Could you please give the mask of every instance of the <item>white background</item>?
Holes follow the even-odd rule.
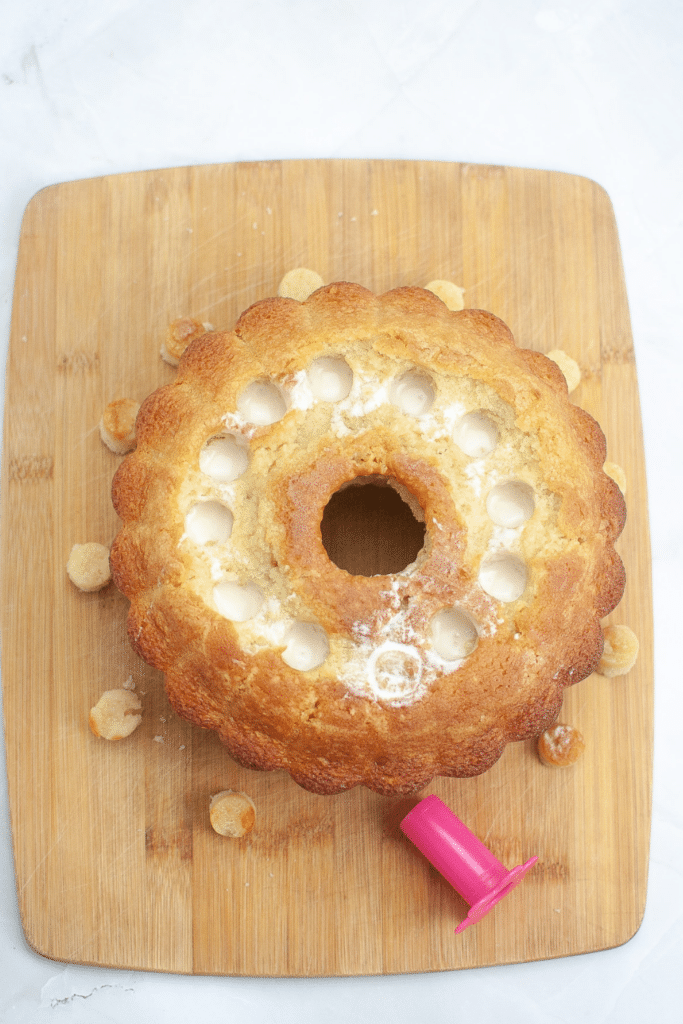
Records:
[[[652,533],[656,632],[656,734],[652,843],[647,909],[640,932],[621,948],[567,959],[481,970],[383,978],[278,980],[183,977],[69,967],[41,958],[28,948],[21,932],[14,883],[4,761],[0,770],[0,1020],[7,1024],[50,1021],[167,1024],[189,1020],[269,1022],[494,1022],[679,1022],[683,992],[683,873],[681,583],[683,571],[681,390],[683,386],[683,4],[678,0],[380,0],[59,0],[0,0],[0,347],[4,373],[20,222],[25,206],[37,189],[52,183],[118,172],[200,163],[307,157],[407,158],[503,164],[571,172],[593,178],[607,190],[615,207],[628,287],[643,410]]]

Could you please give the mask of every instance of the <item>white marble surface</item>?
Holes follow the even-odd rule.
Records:
[[[638,934],[621,948],[562,960],[473,971],[387,978],[274,980],[179,977],[72,967],[50,962],[29,951],[21,931],[15,894],[4,765],[0,782],[0,1019],[7,1024],[43,1022],[166,1022],[215,1019],[239,1022],[402,1021],[617,1022],[680,1021],[683,951],[683,842],[680,582],[683,576],[681,383],[683,379],[683,7],[678,0],[216,0],[60,0],[3,0],[0,11],[0,337],[4,373],[20,218],[33,193],[46,184],[108,173],[198,163],[293,157],[421,158],[517,165],[578,173],[595,179],[609,192],[615,208],[627,277],[644,419],[653,551],[656,636],[656,750],[650,880],[646,913]]]

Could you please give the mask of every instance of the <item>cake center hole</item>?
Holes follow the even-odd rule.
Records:
[[[345,485],[332,495],[325,509],[321,525],[322,541],[329,557],[337,566],[354,575],[368,576],[393,574],[401,571],[414,561],[424,545],[425,535],[424,515],[416,498],[402,485],[392,478],[372,475],[358,478]]]

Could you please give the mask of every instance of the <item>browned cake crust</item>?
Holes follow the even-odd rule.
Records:
[[[286,770],[303,788],[330,794],[361,784],[380,793],[414,792],[435,776],[472,776],[491,768],[509,742],[538,735],[558,717],[564,688],[594,671],[604,647],[600,621],[621,599],[626,577],[614,545],[626,519],[623,495],[604,471],[605,439],[594,419],[568,400],[566,382],[556,364],[538,353],[517,348],[508,328],[492,314],[476,310],[450,311],[432,292],[407,286],[378,296],[353,283],[322,287],[305,301],[269,298],[245,310],[232,332],[210,332],[192,343],[182,358],[176,380],[148,397],[137,419],[137,450],[125,458],[113,481],[113,503],[123,523],[110,554],[114,581],[131,602],[128,631],[138,655],[165,673],[168,696],[180,716],[217,733],[235,759],[249,768]],[[394,576],[353,576],[330,561],[322,542],[320,522],[331,494],[358,477],[379,475],[409,490],[424,511],[426,543],[414,563]],[[208,440],[226,433],[248,440],[249,466],[237,481],[224,487],[199,470],[199,454]],[[311,361],[331,355],[345,359],[359,389],[342,402],[311,401],[305,380]],[[487,517],[487,494],[496,482],[521,479],[534,494],[533,514],[517,528],[498,527]],[[476,627],[475,650],[455,660],[434,655],[432,617],[448,608],[464,609]],[[285,664],[282,622],[303,622],[323,628],[330,654],[320,666],[302,671]],[[187,538],[187,511],[201,500],[217,500],[231,509],[235,520],[229,542],[202,546]],[[429,377],[436,397],[431,412],[417,417],[375,397],[383,385],[414,369]],[[520,557],[528,576],[521,595],[502,600],[484,591],[477,574],[488,557],[508,550]],[[231,622],[219,612],[212,587],[222,578],[258,585],[265,608],[253,622]],[[237,412],[239,397],[254,380],[275,382],[289,407],[280,420],[265,426],[250,425]],[[481,458],[466,455],[452,439],[458,415],[482,409],[498,431],[496,448]],[[389,653],[389,687],[379,684],[377,648]],[[394,687],[392,657],[405,674]]]

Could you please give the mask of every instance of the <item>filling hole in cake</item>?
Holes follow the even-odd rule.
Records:
[[[408,698],[418,690],[422,673],[422,663],[418,653],[412,646],[386,641],[375,650],[368,663],[369,680],[378,698],[392,701]]]
[[[519,557],[509,552],[501,552],[490,556],[482,561],[479,571],[478,579],[483,590],[492,597],[504,603],[509,603],[518,599],[526,588],[528,577],[527,567]]]
[[[231,511],[223,504],[215,500],[199,501],[191,507],[185,517],[185,530],[188,536],[197,544],[225,543],[230,537],[233,525],[233,516]]]
[[[248,449],[245,444],[238,441],[234,435],[223,435],[210,438],[200,452],[199,463],[201,471],[217,482],[230,482],[241,476],[248,469],[249,459]]]
[[[467,455],[474,458],[479,458],[491,453],[498,443],[498,428],[491,418],[480,409],[469,413],[462,417],[456,425],[453,436],[455,442],[460,449]]]
[[[270,380],[255,380],[237,398],[237,410],[247,421],[258,426],[270,425],[282,419],[287,411],[287,405],[283,394],[278,386]]]
[[[459,660],[470,655],[476,647],[479,639],[479,634],[476,624],[469,614],[461,608],[451,607],[443,609],[434,615],[431,622],[431,630],[432,646],[437,655],[447,661]]]
[[[333,563],[353,575],[369,576],[394,574],[402,571],[414,561],[424,546],[426,532],[423,512],[415,496],[403,485],[392,477],[371,475],[355,478],[333,494],[325,508],[321,524],[322,541],[328,555]]]
[[[226,619],[237,622],[244,622],[255,617],[260,610],[265,599],[264,593],[256,584],[251,581],[243,585],[230,581],[224,581],[214,586],[213,595],[217,610]]]
[[[309,671],[322,665],[330,653],[329,641],[325,632],[321,627],[315,624],[303,622],[296,622],[290,629],[285,637],[286,648],[282,655],[282,659],[289,667],[301,671]]]
[[[416,417],[426,414],[432,407],[435,397],[435,388],[430,378],[423,372],[417,369],[411,369],[393,382],[390,388],[390,401],[405,414]]]
[[[353,384],[353,372],[347,362],[342,357],[322,357],[313,361],[307,371],[308,378],[312,393],[315,398],[322,401],[335,402],[341,401],[348,397]]]
[[[517,528],[532,517],[535,507],[534,494],[532,488],[527,484],[521,481],[511,481],[494,486],[489,493],[486,500],[487,513],[495,525],[508,528]]]

